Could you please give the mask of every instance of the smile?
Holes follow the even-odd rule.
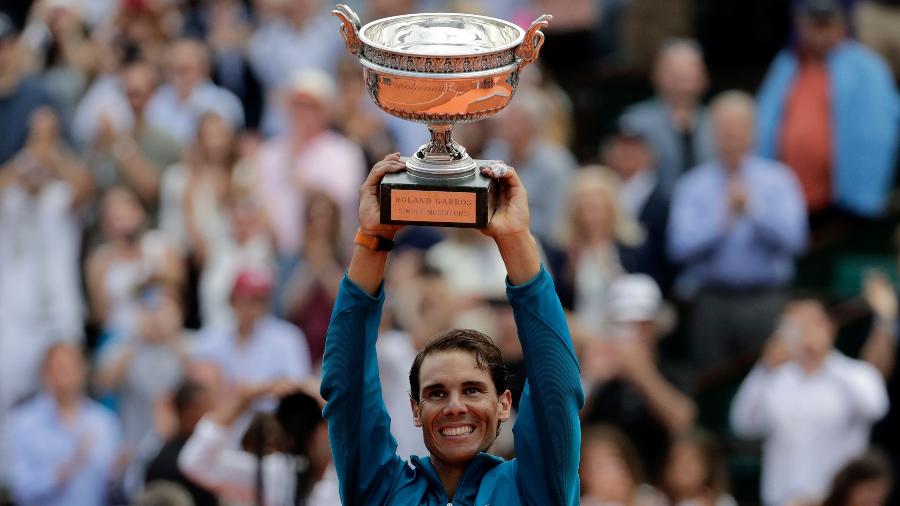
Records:
[[[470,434],[475,431],[475,427],[471,425],[467,425],[465,426],[449,427],[441,429],[439,433],[443,436],[448,437],[462,436]]]

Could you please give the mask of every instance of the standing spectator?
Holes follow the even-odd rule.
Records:
[[[102,190],[119,185],[126,185],[136,193],[155,219],[163,171],[178,160],[180,153],[179,144],[163,129],[147,124],[145,116],[146,107],[157,86],[158,77],[155,68],[147,61],[138,61],[129,64],[121,71],[116,91],[109,90],[109,94],[122,93],[127,104],[117,105],[125,110],[126,120],[113,119],[122,114],[114,105],[99,105],[93,132],[88,133],[90,145],[87,154],[87,159],[92,167],[98,187]]]
[[[78,214],[91,193],[91,181],[87,170],[61,144],[58,120],[54,111],[47,106],[32,112],[27,143],[5,171],[0,173],[0,415],[19,398],[31,392],[36,386],[40,359],[49,345],[57,340],[76,341],[82,337],[84,311],[78,260],[81,229]]]
[[[113,187],[103,196],[101,207],[104,242],[92,251],[87,260],[86,284],[93,321],[99,325],[109,334],[133,335],[141,287],[148,283],[160,283],[180,293],[184,279],[184,267],[182,258],[164,235],[155,230],[148,230],[146,214],[137,197],[133,192],[123,187]]]
[[[41,107],[54,105],[53,100],[33,76],[26,76],[23,59],[23,49],[15,26],[10,18],[0,12],[0,132],[4,132],[0,137],[0,170],[26,143],[30,128],[29,122],[33,112]]]
[[[560,221],[564,205],[564,195],[570,179],[577,166],[574,156],[564,147],[543,137],[544,123],[550,111],[546,104],[548,99],[537,89],[524,88],[517,91],[516,98],[496,119],[495,140],[487,145],[483,156],[488,159],[502,160],[516,167],[529,195],[529,208],[532,213],[531,228],[536,237],[543,241],[551,240],[556,226]]]
[[[714,157],[713,137],[708,115],[700,102],[709,82],[700,47],[696,41],[685,39],[677,39],[664,44],[658,52],[651,77],[657,94],[654,98],[630,107],[624,113],[622,122],[635,131],[642,133],[653,150],[659,182],[666,193],[671,192],[680,174]]]
[[[234,324],[227,327],[206,327],[199,332],[193,355],[195,360],[215,363],[219,367],[227,385],[232,388],[250,385],[256,385],[280,379],[299,381],[305,379],[310,373],[310,359],[305,337],[296,327],[270,314],[270,298],[274,285],[273,275],[267,270],[257,268],[245,270],[236,277],[231,294],[231,302],[234,313]]]
[[[148,124],[164,130],[172,135],[175,140],[183,144],[188,142],[194,135],[201,115],[206,112],[215,112],[228,121],[232,127],[239,128],[244,126],[244,113],[240,101],[229,91],[210,82],[210,57],[207,47],[195,40],[183,39],[171,44],[168,50],[166,64],[168,69],[167,82],[157,89],[147,105],[146,116]]]
[[[46,352],[42,369],[45,392],[12,411],[4,435],[8,451],[4,455],[11,477],[10,483],[14,500],[23,505],[64,506],[79,504],[101,505],[106,503],[119,441],[119,428],[114,415],[85,395],[87,364],[78,347],[67,343],[57,343]]]
[[[900,20],[900,0],[862,0],[855,7],[855,27],[859,40],[864,44],[881,55],[886,61],[890,67],[896,80],[900,80],[900,32],[896,29]]]
[[[359,147],[329,128],[332,104],[336,98],[336,87],[329,76],[319,71],[304,71],[295,76],[285,90],[285,96],[289,127],[286,132],[268,142],[261,148],[257,161],[257,189],[260,202],[264,203],[274,234],[280,262],[288,266],[297,259],[304,235],[303,211],[307,192],[313,190],[323,191],[339,205],[343,221],[341,229],[347,234],[356,229],[355,220],[359,186],[366,172],[363,153]]]
[[[834,205],[861,216],[877,216],[882,213],[892,182],[900,129],[900,99],[890,73],[883,60],[870,50],[847,38],[846,22],[840,6],[835,0],[805,0],[796,11],[797,47],[782,50],[773,62],[759,93],[759,151],[761,155],[782,160],[796,173],[804,192],[809,212],[817,215]]]
[[[731,408],[731,425],[737,434],[744,437],[758,437],[764,439],[761,493],[766,506],[784,505],[792,501],[821,500],[826,495],[831,478],[839,469],[867,448],[871,426],[887,412],[888,400],[883,380],[875,368],[867,363],[847,357],[834,349],[835,328],[821,303],[813,300],[798,300],[787,306],[780,326],[767,345],[760,361],[741,385]]]
[[[668,237],[668,249],[673,260],[681,264],[685,283],[695,284],[698,289],[688,327],[693,344],[693,355],[701,369],[718,366],[741,355],[757,353],[772,330],[785,301],[784,288],[791,278],[794,258],[805,247],[807,228],[802,193],[794,176],[786,166],[753,155],[754,100],[742,92],[726,92],[717,98],[710,109],[716,138],[717,158],[686,174],[679,182],[673,194]]]
[[[687,382],[674,369],[660,365],[657,353],[659,330],[656,321],[660,313],[662,300],[659,288],[647,275],[633,274],[623,276],[614,281],[608,293],[609,328],[601,337],[592,339],[587,346],[586,355],[583,359],[583,380],[586,384],[586,404],[582,415],[585,422],[608,424],[619,429],[633,441],[644,468],[650,477],[658,476],[664,465],[666,451],[672,438],[692,428],[696,417],[697,409],[690,397],[683,393]]]
[[[622,124],[618,131],[605,145],[602,155],[604,161],[622,180],[619,189],[619,199],[621,212],[641,225],[645,232],[645,239],[636,247],[642,271],[653,277],[664,293],[668,293],[673,276],[673,267],[669,261],[665,245],[669,214],[669,198],[659,181],[658,173],[654,166],[652,151],[643,134]]]
[[[101,351],[95,382],[99,391],[116,394],[122,426],[126,457],[130,459],[134,457],[142,440],[153,432],[153,415],[155,407],[183,380],[188,357],[182,326],[182,312],[177,295],[164,287],[150,286],[143,289],[137,322],[136,335],[121,335]]]

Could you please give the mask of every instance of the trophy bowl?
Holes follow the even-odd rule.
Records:
[[[338,4],[332,13],[341,20],[341,32],[349,51],[359,59],[368,92],[377,106],[389,114],[407,120],[426,123],[431,139],[407,160],[407,191],[417,185],[432,185],[431,194],[443,190],[473,193],[478,204],[462,221],[441,222],[438,216],[433,221],[422,215],[401,217],[382,206],[382,221],[393,223],[422,223],[458,226],[486,226],[486,216],[490,211],[490,182],[478,180],[480,162],[472,159],[463,147],[451,139],[452,125],[480,120],[497,113],[509,104],[518,86],[519,72],[536,59],[544,40],[542,30],[553,17],[543,14],[526,30],[510,22],[479,15],[447,13],[429,13],[395,16],[373,21],[362,27],[357,15],[346,5]],[[414,209],[422,210],[423,195],[404,194]],[[382,189],[388,192],[398,187],[383,184]],[[404,204],[388,199],[390,204]],[[474,212],[475,222],[468,222]]]

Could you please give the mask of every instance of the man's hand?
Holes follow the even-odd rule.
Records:
[[[770,338],[763,351],[761,358],[761,362],[767,369],[772,370],[791,359],[793,354],[787,338],[777,332]]]
[[[401,161],[398,153],[393,153],[388,155],[381,161],[375,164],[360,190],[359,221],[361,231],[367,234],[392,239],[403,225],[385,225],[381,223],[380,205],[378,192],[380,183],[386,174],[405,170],[405,163]]]
[[[898,314],[898,298],[890,280],[883,272],[875,271],[866,274],[864,285],[864,296],[867,303],[876,317],[885,322],[891,322],[896,321]]]
[[[730,208],[737,214],[743,214],[746,208],[747,200],[747,195],[745,187],[738,177],[732,177],[728,182],[727,188]]]
[[[498,189],[495,211],[488,224],[481,232],[499,242],[507,238],[528,233],[530,218],[526,191],[514,168],[502,163],[497,163],[482,168],[482,174],[497,179]]]

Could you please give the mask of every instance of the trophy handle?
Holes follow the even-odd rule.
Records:
[[[546,28],[551,20],[553,16],[549,14],[543,14],[534,21],[526,33],[523,41],[516,50],[516,56],[520,61],[520,69],[534,62],[537,58],[540,50],[544,42],[545,37],[541,29]]]
[[[342,23],[341,32],[348,49],[352,54],[357,55],[362,54],[362,43],[359,37],[359,31],[361,27],[361,23],[356,13],[348,6],[344,4],[337,4],[335,8],[331,13],[340,19]]]

